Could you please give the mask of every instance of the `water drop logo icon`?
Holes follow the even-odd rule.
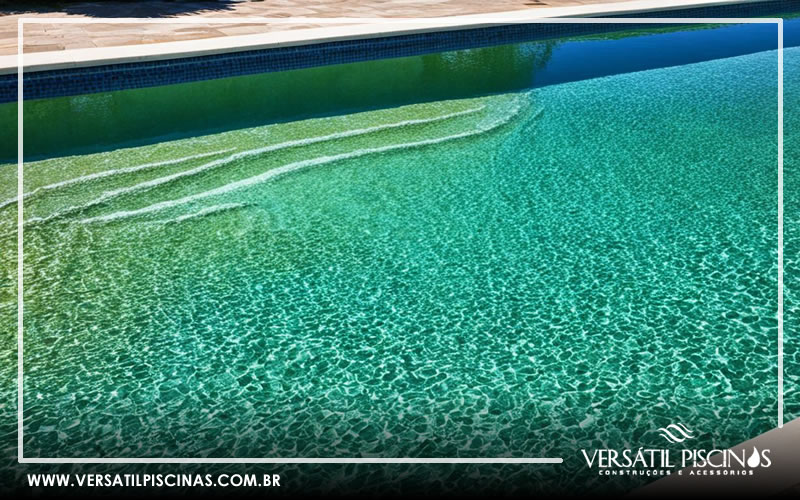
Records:
[[[760,455],[755,447],[754,446],[753,451],[753,452],[747,460],[747,465],[752,468],[758,467],[760,464]]]

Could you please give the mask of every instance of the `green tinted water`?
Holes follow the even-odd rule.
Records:
[[[773,52],[470,99],[442,101],[258,127],[102,153],[25,163],[25,456],[339,457],[564,456],[562,468],[527,472],[603,481],[585,469],[580,448],[666,446],[656,429],[680,421],[700,435],[694,446],[727,447],[774,427],[776,418],[777,286],[777,61]],[[15,165],[0,166],[0,230],[4,249],[16,244]],[[16,253],[2,253],[4,330],[15,331]],[[787,87],[787,129],[797,126],[797,88]],[[786,74],[797,74],[800,51],[786,50]],[[797,368],[788,368],[787,399],[796,398]],[[787,172],[799,147],[794,135],[787,135]],[[786,190],[787,207],[797,207],[796,191]],[[13,356],[5,355],[8,379],[13,378]],[[797,347],[788,346],[789,366]]]

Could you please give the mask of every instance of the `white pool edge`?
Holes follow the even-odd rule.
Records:
[[[763,2],[769,0],[634,0],[625,2],[553,8],[536,8],[517,11],[422,19],[408,18],[223,18],[188,16],[155,19],[147,18],[18,18],[24,30],[24,24],[239,24],[245,22],[260,22],[266,25],[307,23],[333,25],[315,28],[287,30],[254,34],[157,43],[30,53],[25,55],[25,71],[30,72],[125,63],[165,60],[256,50],[339,41],[364,39],[481,27],[510,23],[533,22],[555,18],[598,17],[704,7]],[[16,73],[18,64],[16,55],[0,56],[0,75]]]

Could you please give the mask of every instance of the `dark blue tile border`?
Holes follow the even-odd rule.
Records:
[[[299,46],[246,51],[150,62],[115,64],[83,68],[74,68],[31,73],[24,76],[24,99],[29,100],[140,88],[344,63],[408,56],[589,34],[605,33],[651,26],[646,24],[518,24],[483,28],[436,32],[360,40],[340,41]],[[783,12],[800,10],[800,0],[773,0],[751,4],[742,4],[623,15],[613,17],[745,17],[768,16]],[[0,103],[17,101],[17,74],[0,75]]]

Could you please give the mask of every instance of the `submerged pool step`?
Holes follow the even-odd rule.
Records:
[[[43,219],[73,207],[78,208],[108,192],[114,192],[159,178],[167,177],[211,163],[224,165],[250,153],[261,154],[349,136],[445,120],[473,112],[482,104],[464,100],[423,107],[407,107],[283,124],[272,125],[161,143],[155,145],[25,163],[25,200],[35,196],[38,201],[26,203],[26,219]],[[10,211],[16,211],[16,165],[5,165],[0,177],[6,179],[0,188],[0,220],[6,219]],[[311,137],[306,129],[309,123],[316,136]]]
[[[87,192],[112,190],[155,175],[161,175],[172,170],[179,171],[199,162],[208,160],[233,152],[235,148],[220,150],[196,154],[172,159],[155,161],[148,161],[131,166],[103,169],[81,174],[44,184],[39,183],[36,187],[28,188],[23,195],[23,199],[27,204],[26,213],[33,217],[37,216],[36,211],[51,212],[48,208],[48,204],[59,206],[69,206],[71,199],[81,203]],[[0,202],[0,210],[8,206],[16,205],[18,197],[11,198]],[[36,178],[36,173],[26,173],[27,176]],[[26,186],[29,184],[26,177]],[[30,200],[36,198],[34,202]]]
[[[307,167],[323,165],[361,156],[441,143],[491,130],[518,112],[523,98],[507,95],[483,98],[407,106],[400,108],[355,114],[342,119],[332,118],[316,119],[231,132],[203,139],[204,147],[227,145],[232,147],[183,158],[152,163],[148,166],[116,167],[33,188],[25,209],[27,222],[34,224],[55,220],[98,222],[145,215],[212,198]],[[191,207],[200,212],[207,207]]]
[[[196,167],[106,193],[91,202],[85,211],[90,214],[93,209],[113,199],[128,197],[128,200],[119,200],[123,206],[139,205],[158,198],[178,198],[222,184],[229,183],[233,179],[255,175],[268,169],[278,169],[288,164],[306,161],[310,157],[338,155],[362,148],[366,144],[379,144],[394,137],[397,129],[404,128],[413,129],[415,135],[428,133],[428,128],[448,120],[448,126],[454,126],[453,121],[481,111],[482,106],[426,119],[407,120],[364,128],[352,129],[331,134],[284,142],[242,151]]]

